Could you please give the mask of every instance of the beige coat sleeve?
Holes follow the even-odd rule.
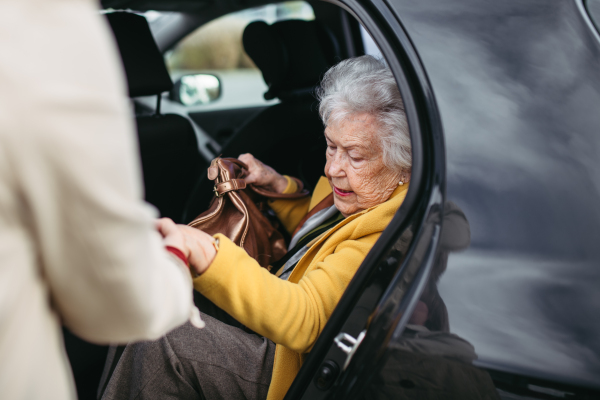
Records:
[[[3,63],[3,74],[12,78],[4,81],[0,105],[5,116],[3,120],[3,156],[11,171],[12,184],[20,198],[19,212],[31,236],[31,253],[38,261],[40,278],[45,281],[51,302],[65,325],[82,337],[93,342],[111,343],[156,338],[186,321],[192,311],[192,288],[190,276],[183,265],[166,252],[154,227],[155,210],[143,203],[140,166],[132,116],[112,37],[102,19],[91,11],[92,2],[39,2],[33,7],[46,17],[38,19],[54,35],[44,35],[44,26],[29,33],[13,35],[8,43],[15,48],[7,54],[20,54],[19,62]],[[52,29],[57,24],[69,25],[71,29]]]

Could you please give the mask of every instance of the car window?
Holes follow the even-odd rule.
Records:
[[[212,73],[219,78],[221,86],[221,96],[213,103],[192,107],[208,109],[222,109],[257,106],[273,103],[278,101],[267,102],[262,96],[267,89],[261,73],[244,51],[242,41],[242,35],[245,28],[250,22],[261,20],[269,24],[279,21],[291,19],[314,20],[314,13],[312,7],[304,1],[294,1],[267,5],[228,14],[203,25],[184,38],[175,48],[165,54],[166,63],[174,81],[185,75],[201,73]]]
[[[360,30],[365,54],[374,56],[379,59],[384,59],[379,48],[370,35],[366,29],[361,25]]]
[[[600,32],[600,0],[587,0],[585,3],[588,13],[593,23],[598,31]]]

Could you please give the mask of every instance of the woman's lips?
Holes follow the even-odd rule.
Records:
[[[352,194],[354,192],[352,191],[348,191],[340,189],[334,186],[333,188],[335,193],[340,196],[348,196]]]

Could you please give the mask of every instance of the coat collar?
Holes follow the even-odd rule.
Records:
[[[387,201],[352,215],[342,220],[334,227],[320,237],[301,258],[288,279],[291,282],[298,282],[315,259],[319,260],[319,253],[323,243],[337,232],[348,229],[347,234],[343,234],[339,240],[343,241],[352,236],[362,237],[370,234],[382,232],[387,226],[404,200],[409,187],[408,183],[397,187]]]

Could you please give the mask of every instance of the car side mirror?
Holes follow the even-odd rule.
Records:
[[[170,98],[186,106],[205,105],[213,102],[219,98],[221,94],[221,86],[219,78],[215,75],[202,73],[200,74],[184,75],[176,81],[170,94]]]

